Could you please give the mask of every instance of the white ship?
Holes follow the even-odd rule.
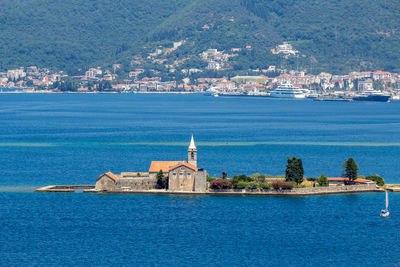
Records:
[[[303,99],[306,97],[306,93],[301,89],[292,85],[288,84],[283,84],[279,86],[278,87],[278,88],[272,91],[271,92],[270,96],[274,98],[284,98],[299,99]]]

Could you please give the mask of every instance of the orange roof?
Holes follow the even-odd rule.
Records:
[[[109,172],[106,173],[105,175],[106,175],[112,179],[116,181],[116,180],[120,179],[118,177],[109,171]]]
[[[178,164],[174,166],[171,166],[169,169],[169,171],[174,169],[183,165],[187,167],[196,171],[198,171],[198,168],[192,165],[185,161],[184,161],[182,162],[181,162]]]
[[[185,162],[183,161],[152,161],[149,170],[150,174],[152,172],[158,172],[161,170],[164,172],[169,172],[169,169],[174,166],[176,166],[179,164],[181,164]]]
[[[328,181],[343,181],[348,180],[348,178],[328,178]],[[356,178],[358,179],[354,180],[354,182],[359,183],[363,183],[372,182],[369,180]]]

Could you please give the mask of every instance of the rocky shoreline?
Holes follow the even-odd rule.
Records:
[[[295,188],[288,190],[260,190],[238,189],[216,190],[208,190],[205,192],[179,191],[170,191],[162,189],[142,190],[105,191],[97,191],[94,189],[94,185],[54,185],[42,187],[35,190],[35,192],[71,193],[77,192],[75,191],[80,189],[84,193],[111,194],[160,194],[183,195],[243,195],[266,196],[301,196],[324,195],[338,194],[361,193],[382,192],[386,189],[375,186],[375,184],[366,184],[364,185],[345,185],[341,186],[319,187]],[[400,188],[389,188],[387,189],[393,192],[400,192]]]

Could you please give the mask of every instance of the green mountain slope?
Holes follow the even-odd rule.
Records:
[[[341,71],[345,70],[372,69],[400,70],[400,6],[396,0],[379,1],[369,0],[338,0],[334,1],[326,0],[242,0],[242,5],[269,24],[273,26],[282,38],[290,41],[299,50],[312,57],[318,68],[324,70]]]
[[[235,69],[263,67],[274,64],[292,67],[299,65],[315,71],[330,71],[341,73],[351,70],[380,69],[399,71],[400,59],[400,8],[396,0],[387,0],[381,3],[371,0],[284,0],[145,0],[68,0],[3,0],[0,6],[0,69],[31,65],[47,66],[69,70],[78,67],[84,68],[96,65],[105,65],[125,60],[143,51],[143,46],[150,47],[187,38],[187,44],[178,50],[175,56],[179,57],[200,52],[208,48],[228,49],[234,47],[243,47],[248,44],[253,46],[253,50],[247,52],[234,63]],[[298,60],[285,60],[270,53],[270,48],[286,39],[305,55]],[[211,28],[207,30],[201,29],[206,23]]]

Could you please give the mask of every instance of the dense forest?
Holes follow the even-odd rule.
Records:
[[[315,72],[324,71],[343,73],[353,70],[383,69],[390,71],[400,71],[400,7],[396,0],[375,1],[370,0],[183,0],[68,0],[3,0],[0,6],[0,70],[21,66],[33,65],[67,70],[71,74],[79,68],[85,69],[90,66],[107,66],[111,64],[126,61],[137,55],[143,54],[160,45],[167,45],[178,40],[187,39],[187,44],[178,49],[173,56],[177,58],[199,53],[208,48],[217,48],[221,50],[251,45],[254,49],[245,52],[232,63],[234,69],[263,68],[272,64],[292,68],[299,66]],[[285,59],[271,54],[270,49],[284,41],[288,41],[303,54],[297,59]],[[205,24],[210,29],[202,29]]]

